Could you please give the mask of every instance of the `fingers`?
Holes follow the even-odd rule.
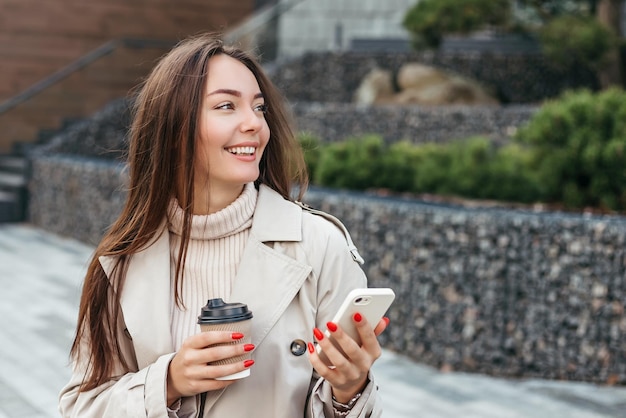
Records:
[[[331,322],[327,324],[329,333],[325,336],[318,328],[314,330],[315,339],[325,355],[333,365],[328,366],[322,361],[313,344],[309,343],[309,356],[311,363],[318,373],[330,383],[333,389],[333,393],[354,394],[364,386],[369,371],[372,365],[382,352],[373,329],[361,315],[356,314],[353,320],[362,342],[361,346],[340,328],[341,327]]]
[[[383,317],[379,322],[376,327],[375,326],[374,332],[376,336],[380,335],[389,325],[390,321],[388,317]]]
[[[240,333],[225,331],[209,331],[198,333],[187,338],[182,344],[190,348],[199,349],[218,344],[229,343],[243,339],[244,335]]]
[[[218,390],[228,386],[234,382],[234,380],[215,380],[219,377],[231,374],[236,373],[247,368],[240,362],[236,364],[217,366],[212,366],[206,365],[202,367],[197,367],[191,370],[187,369],[177,370],[174,358],[168,369],[168,399],[170,393],[177,393],[177,397],[183,397],[192,396],[204,392]]]
[[[314,332],[315,339],[323,352],[322,357],[328,359],[331,364],[330,368],[335,368],[344,367],[349,364],[357,367],[361,370],[368,370],[376,359],[383,353],[377,338],[388,326],[390,320],[386,317],[382,318],[373,330],[367,319],[357,312],[352,319],[361,341],[361,346],[355,341],[336,324],[331,322],[327,323],[328,331],[326,335],[316,328]],[[319,363],[319,367],[315,364],[313,364],[317,371],[321,366],[328,367],[326,362],[321,360],[315,349],[311,356],[312,362]]]
[[[214,380],[240,372],[254,365],[254,360],[235,361],[234,363],[216,365],[211,363],[244,355],[254,350],[255,345],[239,343],[244,335],[227,332],[213,332],[205,332],[192,336],[185,340],[183,344],[170,363],[168,371],[168,398],[170,393],[177,394],[181,396],[191,396],[203,392],[220,389],[232,383],[232,381],[226,381]]]
[[[382,350],[378,341],[372,325],[368,322],[366,318],[358,313],[353,314],[353,320],[361,341],[361,345],[358,350],[354,350],[353,360],[362,370],[366,368],[368,370],[377,358],[382,354]],[[352,349],[350,344],[350,349]]]
[[[252,349],[244,350],[245,344],[239,343],[243,338],[243,334],[224,331],[211,331],[204,332],[191,336],[184,341],[181,347],[180,353],[184,352],[189,363],[210,363],[242,354],[242,350],[246,352]]]
[[[322,357],[325,357],[330,364],[330,367],[345,367],[355,355],[359,348],[358,344],[347,335],[335,324],[330,321],[327,325],[331,335],[324,335],[319,329],[315,328],[313,332],[315,339],[323,352]]]

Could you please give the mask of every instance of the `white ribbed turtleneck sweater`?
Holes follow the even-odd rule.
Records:
[[[183,286],[180,292],[185,307],[179,307],[172,297],[171,316],[171,332],[174,346],[177,351],[188,336],[198,333],[200,329],[196,322],[201,309],[209,299],[220,297],[229,302],[232,287],[249,233],[258,193],[253,184],[249,183],[245,186],[241,195],[229,206],[213,214],[192,216],[191,233],[186,259],[184,261]],[[175,276],[181,239],[183,220],[183,210],[173,198],[168,211],[168,226],[170,237],[170,248],[172,295],[174,295]]]

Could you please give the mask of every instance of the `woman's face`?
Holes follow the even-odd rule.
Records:
[[[201,109],[199,135],[197,141],[195,161],[196,196],[210,184],[211,197],[225,198],[224,193],[231,194],[236,198],[241,191],[244,184],[254,181],[259,177],[259,163],[270,136],[269,128],[265,118],[266,105],[258,83],[252,72],[242,62],[223,54],[210,58],[204,97]]]

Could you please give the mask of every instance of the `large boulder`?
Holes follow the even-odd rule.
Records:
[[[393,85],[393,76],[392,71],[380,69],[372,69],[363,79],[355,93],[355,102],[359,104],[367,105],[389,101],[393,97],[395,93]]]
[[[409,63],[401,67],[397,75],[397,84],[400,91],[393,91],[393,75],[389,70],[374,69],[365,76],[355,95],[355,101],[360,104],[384,104],[388,103],[430,105],[452,105],[456,104],[471,105],[494,105],[500,102],[476,81],[446,72],[436,68],[417,63]]]
[[[397,75],[397,83],[400,91],[417,89],[417,90],[437,84],[444,83],[449,77],[441,71],[433,67],[417,63],[407,63],[400,68]]]

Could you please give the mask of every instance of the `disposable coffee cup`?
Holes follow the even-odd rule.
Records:
[[[251,320],[253,316],[246,304],[240,303],[226,303],[220,298],[208,300],[207,304],[202,308],[198,321],[202,332],[211,331],[225,331],[242,333],[245,338],[227,343],[216,344],[215,346],[220,346],[251,343]],[[246,353],[242,355],[210,363],[213,365],[220,365],[231,364],[244,361],[251,358],[251,353]],[[215,380],[233,380],[243,378],[250,375],[250,369],[248,368],[240,372],[218,378]]]

